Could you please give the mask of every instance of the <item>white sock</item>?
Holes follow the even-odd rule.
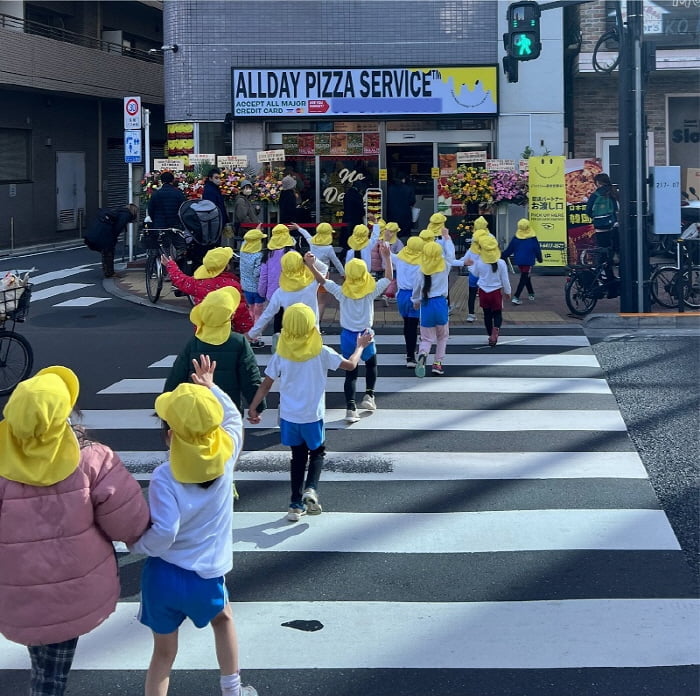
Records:
[[[237,673],[235,674],[220,677],[220,683],[222,696],[240,696],[240,690],[241,684],[240,679],[240,675]]]

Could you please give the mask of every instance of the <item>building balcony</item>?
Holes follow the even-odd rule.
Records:
[[[146,103],[163,104],[163,58],[161,53],[131,48],[95,38],[77,34],[61,29],[0,14],[0,44],[4,48],[0,53],[0,86],[25,88],[113,99],[119,99],[127,95],[140,95]]]

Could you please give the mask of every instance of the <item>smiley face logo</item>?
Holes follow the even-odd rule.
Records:
[[[555,157],[543,156],[538,158],[530,158],[530,168],[534,170],[537,175],[543,179],[549,180],[564,176],[564,157]]]

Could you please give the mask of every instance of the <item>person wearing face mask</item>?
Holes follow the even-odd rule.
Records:
[[[253,191],[252,183],[245,179],[241,184],[241,191],[235,200],[233,214],[235,231],[238,236],[241,230],[241,226],[245,223],[251,223],[256,226],[259,222],[256,210],[251,198]]]

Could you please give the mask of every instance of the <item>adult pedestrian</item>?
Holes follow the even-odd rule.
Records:
[[[151,224],[154,229],[181,228],[181,223],[178,214],[180,207],[186,200],[184,193],[174,184],[174,176],[170,171],[165,171],[160,175],[161,187],[155,191],[148,202],[147,211],[151,219]]]
[[[234,204],[233,216],[234,228],[237,235],[240,235],[241,229],[243,224],[258,225],[259,222],[256,209],[251,199],[253,191],[252,183],[245,179],[241,184],[240,192],[235,199]]]
[[[346,261],[345,255],[349,249],[348,240],[357,225],[363,224],[365,215],[364,202],[357,181],[352,181],[346,190],[343,197],[343,216],[342,221],[344,226],[340,230],[338,242],[342,249],[343,261]]]
[[[0,632],[9,640],[27,646],[31,661],[30,696],[63,696],[79,637],[95,629],[115,610],[120,591],[118,569],[112,541],[135,542],[149,526],[149,514],[141,490],[116,453],[103,444],[89,441],[84,431],[70,421],[80,391],[77,375],[66,367],[54,366],[41,369],[35,376],[19,384],[5,405],[0,431]]]
[[[129,223],[136,221],[138,217],[138,206],[132,203],[125,206],[109,209],[101,209],[85,234],[84,242],[91,250],[100,252],[102,257],[102,266],[104,277],[109,278],[115,276],[114,265],[115,250],[118,239]]]
[[[209,170],[204,185],[202,195],[202,199],[212,201],[217,207],[221,214],[221,228],[225,227],[228,223],[228,214],[223,196],[220,190],[221,176],[221,170],[216,167]]]
[[[281,182],[281,189],[279,201],[279,222],[283,224],[288,224],[294,222],[297,218],[297,207],[299,199],[297,189],[297,180],[288,172],[283,178]]]
[[[605,173],[599,173],[593,179],[597,187],[588,199],[586,207],[586,213],[592,221],[597,247],[611,249],[613,254],[619,254],[619,237],[618,216],[619,206],[617,193],[613,187],[609,175]]]
[[[407,181],[406,173],[398,171],[389,186],[387,192],[387,219],[398,223],[400,230],[398,236],[404,239],[410,236],[413,225],[412,209],[416,202],[415,190]]]

